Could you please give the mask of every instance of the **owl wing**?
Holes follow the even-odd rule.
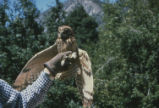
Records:
[[[83,104],[87,104],[86,105],[88,108],[91,104],[93,100],[93,76],[92,72],[91,63],[90,59],[86,51],[80,49],[78,50],[79,54],[81,67],[81,71],[78,72],[76,78],[76,84],[78,88],[79,89],[83,99]]]
[[[16,79],[14,84],[13,85],[14,88],[20,91],[27,87],[28,85],[32,84],[32,82],[36,80],[39,75],[44,68],[43,64],[47,61],[54,57],[57,53],[57,47],[56,42],[55,44],[46,49],[39,52],[34,55],[26,64],[23,68],[22,70]]]

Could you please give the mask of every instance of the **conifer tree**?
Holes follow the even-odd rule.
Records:
[[[112,108],[116,107],[125,108],[125,107],[130,108],[139,108],[144,107],[148,108],[159,107],[159,104],[157,103],[159,94],[158,93],[158,79],[159,81],[158,72],[159,70],[158,65],[158,44],[159,40],[157,32],[158,32],[158,26],[159,21],[156,12],[158,9],[154,7],[152,10],[151,3],[147,0],[118,0],[113,4],[108,3],[104,4],[104,9],[105,15],[104,20],[105,24],[100,33],[101,33],[99,39],[100,39],[98,48],[95,55],[100,55],[100,57],[93,56],[96,63],[95,68],[97,70],[95,74],[97,80],[95,82],[96,86],[95,91],[95,104],[99,107],[108,107]]]
[[[79,45],[82,46],[83,43],[94,42],[96,42],[98,39],[98,34],[97,29],[98,25],[94,19],[86,13],[86,12],[83,7],[84,6],[80,6],[76,8],[66,17],[65,24],[66,22],[66,24],[71,26],[73,29]]]
[[[6,25],[9,19],[8,20],[7,10],[9,9],[8,4],[8,0],[2,0],[0,3],[0,35],[7,35],[7,30]]]
[[[45,20],[47,32],[49,36],[52,40],[52,41],[56,39],[57,35],[58,28],[61,24],[62,26],[65,19],[65,13],[63,9],[63,4],[58,0],[56,0],[56,6],[52,7],[51,8],[49,11],[48,15],[46,17],[46,22]]]
[[[31,0],[18,0],[14,8],[14,12],[12,15],[13,10],[10,8],[6,11],[8,12],[4,14],[6,7],[2,5],[1,9],[4,10],[3,12],[1,20],[2,24],[7,31],[7,35],[5,34],[2,36],[0,36],[0,43],[1,45],[0,50],[1,54],[0,59],[1,66],[0,71],[3,73],[4,77],[7,81],[11,81],[13,82],[24,65],[29,58],[38,51],[45,46],[45,40],[44,36],[40,35],[43,31],[41,26],[37,23],[35,19],[38,17],[39,12],[36,7],[33,1]],[[8,17],[9,21],[3,18],[8,18],[6,17],[3,16],[8,15]],[[44,44],[40,43],[43,42]],[[6,1],[8,0],[4,0]]]
[[[13,29],[16,28],[15,26],[17,25],[17,29],[19,24],[20,27],[21,26],[20,28],[22,28],[23,25],[24,30],[20,31],[20,34],[23,34],[24,37],[28,35],[33,35],[37,36],[37,35],[42,33],[43,31],[42,27],[41,25],[37,23],[36,18],[38,18],[38,17],[40,13],[38,9],[36,7],[33,0],[18,0],[17,5],[14,6],[16,6],[15,8],[17,13],[14,13],[18,15],[13,19],[15,19],[12,25],[10,26],[13,26]],[[18,29],[17,31],[18,34]],[[17,22],[18,24],[16,24]]]

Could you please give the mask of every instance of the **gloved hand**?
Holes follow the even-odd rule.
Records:
[[[72,58],[72,54],[74,54],[70,51],[66,52],[57,54],[54,58],[53,58],[44,64],[44,67],[48,69],[52,76],[54,76],[59,72],[65,71],[66,70],[70,67],[72,63],[76,58],[76,56],[73,56]]]

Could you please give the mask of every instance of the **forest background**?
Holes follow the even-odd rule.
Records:
[[[108,0],[103,1],[102,6],[104,13],[102,24],[99,26],[93,18],[87,14],[82,6],[79,6],[68,15],[64,12],[62,3],[58,0],[56,0],[56,5],[51,8],[51,13],[46,17],[45,26],[40,24],[37,22],[40,12],[37,8],[33,0],[18,0],[11,9],[8,0],[1,0],[0,5],[0,78],[5,80],[11,84],[13,83],[24,65],[33,55],[41,50],[46,48],[54,43],[57,36],[57,28],[61,25],[66,24],[72,27],[75,33],[75,36],[78,42],[79,47],[87,51],[91,59],[94,78],[94,99],[93,106],[97,108],[159,108],[159,35],[159,0],[117,0],[113,3]],[[82,106],[80,95],[75,84],[74,78],[64,81],[55,81],[53,86],[49,91],[45,100],[38,108],[48,108],[52,107],[61,108],[77,108]]]

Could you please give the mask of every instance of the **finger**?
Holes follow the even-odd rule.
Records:
[[[66,52],[60,53],[57,55],[55,55],[59,57],[57,58],[63,59],[68,58],[66,57],[72,53],[72,51],[68,51]]]
[[[72,59],[76,59],[77,57],[77,53],[75,52],[73,52],[71,56]]]
[[[62,53],[67,56],[73,52],[71,51],[67,51],[67,52]]]
[[[69,60],[73,60],[77,59],[77,54],[78,53],[74,52],[64,58],[67,60],[68,59]]]

